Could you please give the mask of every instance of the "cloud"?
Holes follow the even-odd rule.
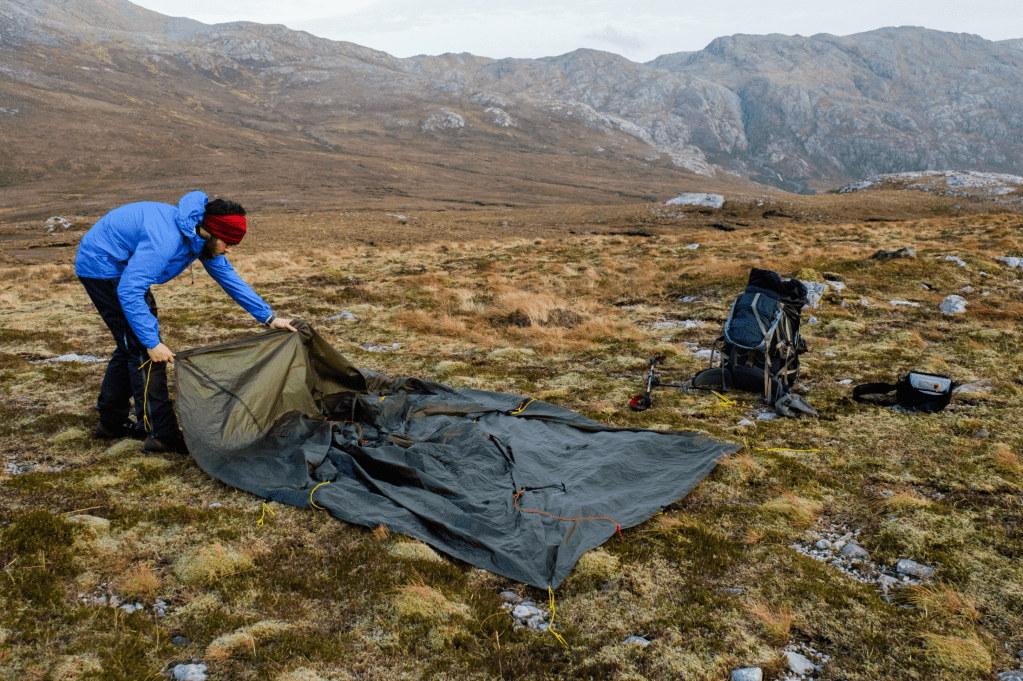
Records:
[[[609,45],[620,49],[627,53],[642,51],[648,44],[637,34],[632,34],[624,33],[609,25],[608,25],[602,29],[584,36],[585,39]]]

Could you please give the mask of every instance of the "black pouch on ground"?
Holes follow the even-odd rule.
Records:
[[[786,280],[773,271],[752,268],[746,288],[733,304],[722,335],[713,343],[720,356],[720,365],[697,373],[690,381],[692,388],[734,390],[763,394],[778,414],[790,417],[805,415],[817,416],[817,412],[799,396],[789,392],[800,374],[799,356],[807,351],[807,345],[799,332],[802,308],[807,304],[807,289],[803,283],[794,279]]]
[[[407,377],[394,378],[358,369],[305,323],[296,323],[299,332],[273,331],[232,342],[178,353],[175,364],[178,388],[177,409],[190,454],[206,473],[263,499],[325,510],[341,520],[409,535],[473,565],[540,588],[560,585],[583,553],[602,544],[620,528],[635,526],[686,495],[723,458],[740,448],[696,433],[608,427],[567,409],[517,395],[468,389],[456,390],[439,383]]]
[[[853,399],[858,402],[886,406],[899,406],[908,411],[915,412],[939,413],[950,403],[954,389],[960,384],[945,376],[912,371],[905,375],[900,375],[896,384],[882,383],[868,383],[855,386],[853,393]],[[874,398],[864,399],[865,395],[888,395],[895,392],[894,399],[886,397],[879,399]]]

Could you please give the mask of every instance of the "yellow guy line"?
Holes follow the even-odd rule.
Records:
[[[551,613],[551,618],[547,628],[558,640],[564,647],[565,649],[569,649],[569,646],[561,635],[553,629],[553,623],[555,616],[555,607],[553,589],[549,586],[548,588],[550,601]]]
[[[149,369],[146,374],[146,381],[144,391],[143,416],[143,424],[145,431],[151,433],[152,429],[151,425],[148,420],[148,389],[153,361],[150,358],[137,369],[142,370],[148,363]]]
[[[268,509],[273,517],[276,513],[263,501],[262,507],[263,511],[261,517],[257,522],[257,526],[263,526],[264,524],[265,514]]]
[[[523,412],[526,408],[530,404],[534,401],[536,401],[534,397],[524,404],[523,404],[517,409],[508,413],[512,415],[516,415]]]
[[[313,494],[320,486],[324,485],[329,484],[329,481],[323,482],[314,487],[310,494],[310,502],[312,506],[316,508],[325,510],[325,507],[320,506],[316,504],[313,500]]]
[[[755,448],[759,451],[779,451],[802,452],[818,452],[823,451],[818,449],[798,449],[786,448],[771,448],[767,449],[763,448]]]

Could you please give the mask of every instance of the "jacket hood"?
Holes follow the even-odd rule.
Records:
[[[176,217],[176,224],[184,236],[193,244],[201,241],[196,232],[196,227],[203,218],[208,201],[208,197],[205,193],[198,191],[193,191],[182,197],[178,204],[178,213]]]

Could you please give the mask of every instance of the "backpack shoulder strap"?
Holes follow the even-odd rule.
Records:
[[[865,403],[879,403],[875,400],[867,400],[863,399],[863,395],[881,395],[891,393],[897,389],[897,385],[886,383],[868,383],[855,386],[853,392],[853,399],[858,402]]]

